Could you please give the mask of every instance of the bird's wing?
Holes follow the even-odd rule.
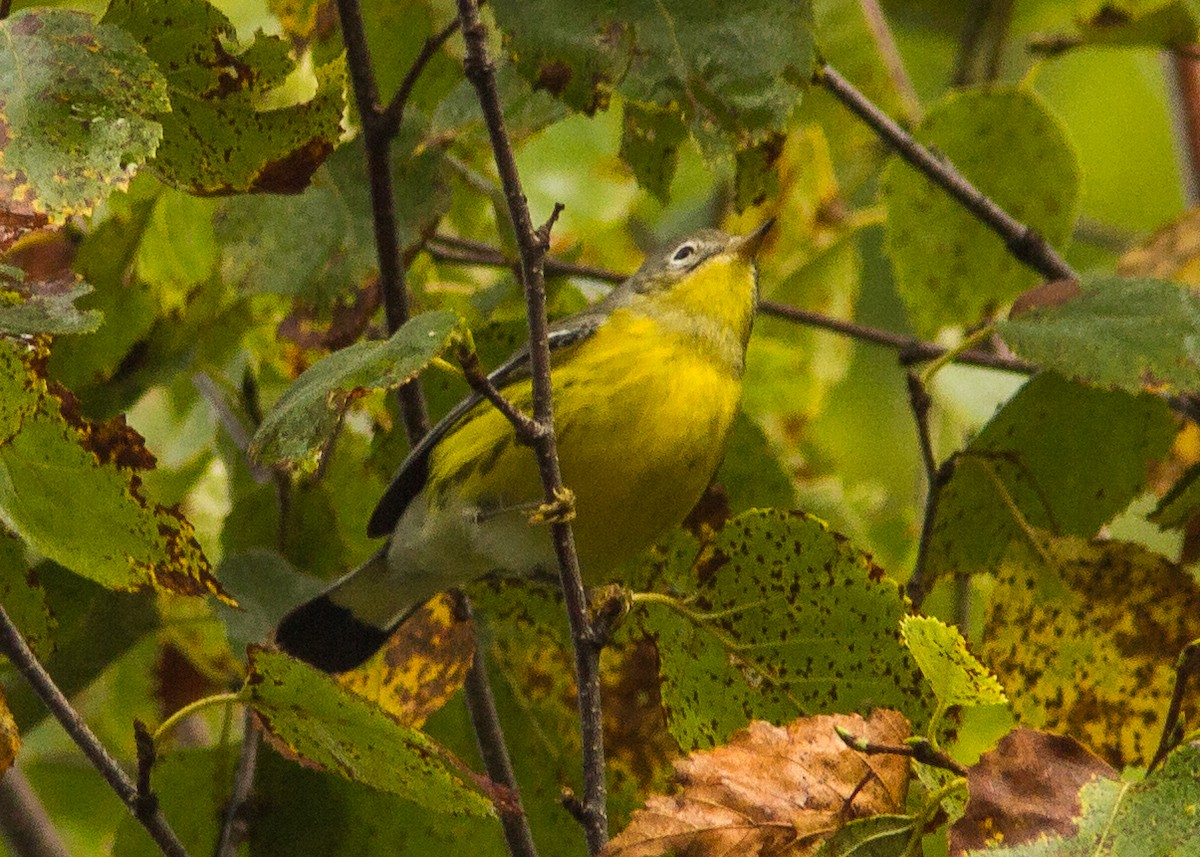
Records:
[[[435,446],[450,433],[466,413],[484,399],[478,393],[472,393],[449,412],[419,441],[399,467],[376,507],[368,523],[368,536],[374,538],[386,536],[392,532],[410,502],[424,489],[428,476],[430,454]],[[603,319],[604,315],[586,310],[551,326],[548,339],[551,352],[582,342],[593,334]],[[529,348],[525,346],[487,376],[497,389],[530,376]]]

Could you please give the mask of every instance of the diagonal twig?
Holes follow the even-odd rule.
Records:
[[[135,817],[142,824],[163,853],[169,857],[187,857],[187,853],[157,806],[143,800],[138,788],[74,709],[38,660],[2,606],[0,606],[0,651],[27,680],[68,734]]]
[[[1008,250],[1016,259],[1048,279],[1078,279],[1078,275],[1037,231],[1015,219],[973,185],[947,161],[936,156],[918,142],[829,65],[825,63],[815,73],[815,80],[834,95],[845,106],[867,124],[906,161],[939,186],[1003,239]]]

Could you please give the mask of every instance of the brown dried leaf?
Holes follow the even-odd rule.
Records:
[[[908,778],[907,758],[887,755],[866,756],[848,748],[835,732],[835,725],[876,743],[899,744],[911,733],[907,720],[897,712],[878,709],[867,720],[858,715],[827,715],[802,718],[782,728],[756,720],[724,746],[694,753],[676,763],[677,794],[651,796],[643,809],[636,811],[628,827],[605,847],[600,857],[655,857],[668,851],[682,857],[737,854],[743,857],[802,856],[814,854],[824,840],[853,818],[898,811],[904,804]]]
[[[1141,246],[1127,252],[1118,262],[1117,273],[1123,276],[1149,277],[1174,280],[1192,285],[1200,285],[1200,208],[1188,213],[1160,230]]]
[[[1001,841],[1010,846],[1032,841],[1044,835],[1072,836],[1077,833],[1077,821],[1082,812],[1079,793],[1084,785],[1097,777],[1116,779],[1116,771],[1072,738],[1019,727],[1001,740],[995,749],[985,754],[968,772],[970,797],[963,817],[950,827],[950,856],[958,857],[970,849],[982,849]]]
[[[441,594],[425,605],[399,627],[382,650],[360,667],[335,677],[339,684],[375,702],[404,725],[418,729],[430,715],[442,707],[461,687],[473,660],[475,644],[470,622],[458,619],[453,598]]]

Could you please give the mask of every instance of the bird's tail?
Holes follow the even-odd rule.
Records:
[[[398,591],[388,567],[386,545],[362,565],[340,579],[319,596],[295,608],[282,619],[275,633],[276,644],[285,652],[327,672],[342,672],[359,666],[384,645],[393,630],[422,603],[392,605]]]

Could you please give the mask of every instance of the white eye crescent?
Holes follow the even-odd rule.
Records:
[[[686,242],[678,247],[672,254],[670,260],[671,264],[676,265],[681,265],[696,253],[697,248],[692,242]]]

